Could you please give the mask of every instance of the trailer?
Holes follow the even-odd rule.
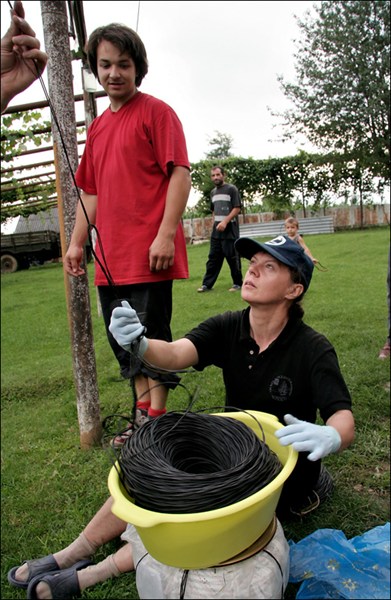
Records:
[[[57,231],[47,230],[45,231],[32,231],[20,233],[6,234],[1,234],[1,273],[13,273],[18,270],[27,269],[33,264],[42,264],[47,261],[60,258],[61,256],[61,248],[60,235]]]

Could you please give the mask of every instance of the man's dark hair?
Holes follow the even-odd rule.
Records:
[[[136,78],[135,83],[138,88],[148,71],[148,61],[145,47],[139,35],[133,30],[123,24],[114,23],[97,28],[93,31],[88,40],[87,47],[87,55],[89,64],[92,71],[95,76],[99,81],[97,66],[97,49],[100,43],[104,40],[108,41],[118,48],[120,52],[129,55],[135,64],[136,72]]]
[[[225,175],[225,171],[223,167],[219,165],[214,165],[211,167],[211,171],[213,171],[217,169],[219,169],[221,171],[222,175]]]

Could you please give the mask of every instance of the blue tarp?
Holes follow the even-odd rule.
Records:
[[[331,529],[321,529],[316,531],[297,543],[289,541],[290,551],[290,583],[303,582],[296,596],[297,600],[330,599],[356,599],[360,600],[371,599],[381,600],[390,598],[390,522],[384,525],[376,527],[361,535],[348,540],[342,531]]]

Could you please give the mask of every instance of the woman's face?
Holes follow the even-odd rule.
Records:
[[[293,290],[303,292],[303,286],[292,282],[291,272],[288,267],[274,258],[270,254],[263,252],[259,252],[254,255],[251,260],[242,286],[242,298],[251,304],[271,305],[280,303],[287,300],[291,300],[299,294],[292,295]],[[296,290],[298,285],[301,290]]]

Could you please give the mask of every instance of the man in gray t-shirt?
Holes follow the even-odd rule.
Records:
[[[225,258],[229,266],[233,284],[229,291],[235,291],[240,290],[242,283],[242,275],[240,258],[235,248],[235,242],[239,237],[239,230],[238,215],[241,210],[241,199],[238,189],[232,184],[225,183],[225,172],[221,166],[216,166],[211,169],[211,178],[215,185],[211,193],[211,207],[214,219],[213,227],[210,242],[210,248],[202,285],[197,291],[202,292],[211,291],[218,277]]]

